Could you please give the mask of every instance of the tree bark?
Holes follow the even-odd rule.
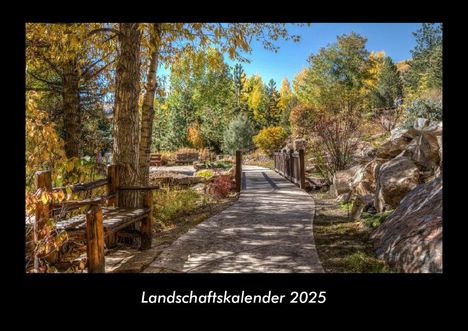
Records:
[[[149,163],[151,150],[153,123],[155,110],[154,109],[154,102],[157,85],[157,69],[159,61],[159,52],[161,31],[160,27],[160,23],[155,23],[151,25],[151,35],[150,44],[152,48],[147,75],[147,81],[145,87],[145,91],[142,108],[142,116],[140,137],[139,160],[140,183],[143,187],[149,184]]]
[[[64,123],[64,147],[66,155],[69,158],[79,156],[80,149],[81,131],[80,97],[79,92],[79,84],[80,78],[78,68],[77,59],[73,58],[65,63],[63,73],[63,88],[62,97],[63,95]]]
[[[117,64],[116,73],[115,107],[114,112],[114,146],[113,157],[115,162],[119,167],[118,181],[120,186],[134,186],[138,184],[139,176],[138,158],[139,150],[139,114],[138,103],[140,88],[140,50],[141,34],[136,23],[120,23],[120,29],[119,40],[120,52]],[[118,195],[118,207],[141,207],[143,202],[138,192],[132,191],[121,191]]]

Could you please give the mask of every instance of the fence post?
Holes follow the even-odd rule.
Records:
[[[239,192],[241,191],[241,183],[242,165],[242,157],[241,152],[242,151],[238,150],[236,152],[236,171],[235,175],[236,187],[236,191]]]
[[[108,179],[107,190],[107,195],[117,194],[118,180],[118,166],[116,165],[109,165],[107,168],[107,175]],[[116,201],[118,201],[117,196],[108,200],[108,206],[114,206],[116,205]]]
[[[293,181],[294,169],[294,159],[293,155],[294,151],[292,150],[290,150],[289,153],[289,175],[289,180],[292,181]]]
[[[103,225],[102,210],[99,205],[92,205],[90,210],[86,213],[86,226],[87,246],[88,268],[88,273],[105,273],[104,247],[104,240]]]
[[[299,149],[299,173],[300,187],[301,189],[305,189],[305,162],[304,151],[303,149]]]
[[[148,190],[145,195],[144,202],[144,207],[149,208],[149,212],[147,217],[142,220],[140,229],[141,233],[141,245],[139,249],[144,250],[151,248],[152,240],[152,208],[153,200],[152,190]]]
[[[35,219],[33,225],[33,239],[36,244],[40,238],[39,231],[42,227],[42,225],[50,216],[49,204],[47,203],[44,204],[41,200],[37,202],[35,210]],[[36,189],[42,189],[43,192],[50,192],[52,189],[51,170],[46,170],[44,171],[37,171],[35,174],[35,183]],[[37,255],[35,252],[34,259],[34,269],[38,270],[39,264],[39,260]]]

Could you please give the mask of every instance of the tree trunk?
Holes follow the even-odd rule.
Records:
[[[152,48],[149,64],[145,89],[145,93],[142,108],[142,115],[140,139],[139,158],[140,184],[145,187],[149,182],[149,164],[151,149],[154,114],[154,102],[157,83],[157,71],[159,56],[160,38],[161,32],[160,27],[160,23],[155,23],[151,25],[151,37],[150,44]]]
[[[140,88],[140,48],[141,36],[137,23],[120,23],[120,29],[119,40],[120,52],[117,64],[116,73],[115,107],[114,112],[114,149],[113,153],[114,163],[119,165],[119,184],[122,186],[137,186],[139,178],[138,158],[139,146],[139,114],[138,103]],[[121,191],[118,195],[118,207],[140,207],[143,201],[137,191]]]
[[[77,59],[75,58],[65,63],[63,74],[63,94],[64,120],[64,145],[66,156],[69,158],[79,156],[81,135],[81,121],[80,106],[79,83],[80,78],[78,70]]]

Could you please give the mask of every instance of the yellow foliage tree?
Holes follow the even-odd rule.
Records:
[[[288,77],[285,77],[282,82],[282,83],[281,87],[279,91],[280,97],[278,102],[278,106],[281,111],[284,112],[287,108],[290,101],[293,95],[292,90],[291,92],[290,84],[287,78]]]
[[[34,175],[35,171],[43,169],[52,169],[66,160],[63,140],[56,134],[55,125],[49,118],[46,112],[41,110],[37,106],[37,92],[28,92],[26,95],[26,190],[30,189],[34,179]]]
[[[187,134],[188,140],[192,147],[198,149],[200,149],[204,147],[204,141],[202,136],[200,130],[198,123],[192,123],[188,128],[188,132]]]
[[[271,156],[275,151],[281,148],[287,135],[286,131],[281,127],[269,127],[261,130],[257,135],[253,137],[253,141],[256,146]]]

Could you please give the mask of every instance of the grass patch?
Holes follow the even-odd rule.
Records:
[[[365,224],[369,227],[371,228],[375,228],[379,226],[393,211],[393,210],[383,212],[379,213],[373,215],[365,212],[361,214],[361,218],[364,223]]]
[[[370,236],[372,229],[366,226],[360,221],[354,221],[349,219],[347,213],[348,204],[337,204],[335,199],[330,197],[325,193],[315,192],[311,192],[316,204],[316,211],[313,228],[316,246],[322,264],[326,272],[333,273],[379,272],[391,272],[385,262],[376,258]]]
[[[206,204],[208,201],[207,197],[191,189],[182,189],[168,188],[169,187],[155,191],[153,195],[153,215],[156,222],[164,224],[164,223],[177,217],[189,213],[195,209]]]
[[[353,204],[353,202],[351,201],[347,202],[341,202],[339,206],[341,209],[347,212],[352,210]]]
[[[353,272],[358,273],[389,273],[390,271],[389,267],[383,261],[378,259],[363,252],[357,252],[350,255],[345,258],[345,264],[347,268]]]

